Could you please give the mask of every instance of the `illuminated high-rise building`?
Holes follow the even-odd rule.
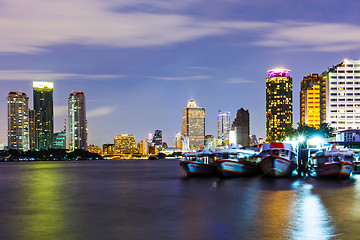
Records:
[[[174,147],[177,148],[182,149],[183,147],[182,140],[182,136],[180,132],[177,132],[175,136],[174,143]]]
[[[66,149],[66,131],[62,131],[54,133],[54,149]]]
[[[137,153],[138,151],[135,140],[135,136],[130,134],[122,134],[114,137],[115,153],[118,154],[130,154]]]
[[[154,143],[154,145],[162,147],[162,131],[160,130],[155,130],[155,131],[154,135],[152,139],[152,143]]]
[[[53,148],[53,82],[43,82],[33,81],[33,103],[35,114],[35,141],[36,149],[41,150]]]
[[[29,114],[28,101],[29,99],[26,94],[19,91],[20,92],[9,92],[7,99],[8,135],[8,147],[11,149],[15,149],[24,151],[29,150]]]
[[[300,123],[305,124],[311,127],[319,128],[320,123],[326,123],[326,76],[312,73],[304,77],[301,83],[300,100]]]
[[[339,131],[350,129],[360,129],[360,60],[346,60],[328,70],[328,76],[327,80],[328,82],[326,104],[326,122],[331,124],[329,125]]]
[[[145,155],[149,154],[149,141],[147,140],[142,140],[141,142],[140,140],[139,147],[139,152],[140,154]]]
[[[35,110],[30,110],[29,108],[29,148],[32,150],[36,149],[35,131]]]
[[[286,129],[292,128],[293,126],[292,118],[293,114],[292,91],[292,79],[289,74],[291,70],[283,69],[274,69],[268,71],[268,78],[266,78],[266,121],[267,141],[275,141],[284,138]]]
[[[115,145],[113,144],[103,144],[103,154],[106,155],[114,154],[115,152]]]
[[[229,135],[231,122],[230,117],[230,112],[221,112],[219,109],[218,116],[218,140],[219,138],[222,142],[223,143],[227,140],[229,139]]]
[[[190,100],[187,106],[184,110],[184,116],[182,120],[182,135],[187,136],[188,136],[189,140],[189,146],[192,147],[197,148],[201,145],[204,145],[205,137],[205,108],[203,107],[197,107],[197,106],[194,100]]]
[[[86,108],[86,100],[85,96],[83,92],[72,92],[68,99],[68,118],[69,140],[69,148],[72,152],[76,149],[80,149],[85,150],[87,149],[87,131]]]
[[[249,137],[250,131],[250,118],[249,111],[242,108],[237,111],[237,114],[232,124],[231,129],[233,137],[231,138],[233,138],[230,143],[239,144],[245,147],[250,145],[250,141]]]

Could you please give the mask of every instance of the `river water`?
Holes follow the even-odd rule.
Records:
[[[360,176],[355,175],[353,180],[323,180],[310,177],[304,178],[270,179],[262,176],[227,179],[221,179],[217,177],[197,178],[187,178],[177,160],[159,160],[155,161],[137,160],[118,161],[114,160],[105,161],[0,163],[0,239],[25,239],[34,240],[49,239],[53,240],[114,239],[243,239],[360,239]]]

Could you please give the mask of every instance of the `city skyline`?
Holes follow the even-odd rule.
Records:
[[[83,91],[87,94],[88,144],[100,145],[113,142],[113,136],[117,134],[134,134],[138,142],[157,129],[162,130],[164,141],[171,145],[176,133],[181,131],[181,119],[186,102],[193,99],[206,109],[206,134],[217,135],[217,109],[231,112],[231,120],[238,108],[248,109],[251,114],[250,133],[265,138],[265,80],[268,70],[279,67],[291,69],[293,81],[294,126],[300,121],[299,104],[300,81],[311,72],[319,74],[345,59],[359,59],[359,41],[360,29],[358,25],[360,18],[355,12],[360,3],[350,0],[351,8],[335,1],[320,2],[306,1],[247,2],[243,1],[161,1],[113,1],[106,3],[96,0],[89,0],[76,3],[70,0],[50,2],[40,0],[34,1],[31,5],[23,1],[6,1],[2,1],[1,19],[13,27],[0,26],[2,33],[8,37],[0,40],[0,80],[2,84],[0,91],[0,127],[0,143],[7,143],[6,114],[6,98],[9,92],[21,91],[32,97],[32,81],[54,81],[54,132],[62,131],[63,121],[67,114],[67,96],[72,91]],[[33,108],[31,99],[29,105]]]

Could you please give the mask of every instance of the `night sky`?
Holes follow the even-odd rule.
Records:
[[[320,73],[345,59],[360,59],[360,2],[353,0],[348,1],[322,0],[281,0],[265,1],[225,0],[221,1],[179,0],[0,0],[0,103],[0,143],[7,143],[6,97],[9,92],[21,90],[29,96],[32,109],[32,80],[48,80],[54,82],[55,131],[62,130],[67,111],[67,99],[72,91],[83,91],[87,99],[88,143],[98,145],[113,142],[113,137],[118,134],[134,134],[138,143],[157,129],[163,130],[163,139],[171,146],[176,132],[181,131],[181,121],[184,108],[190,99],[194,99],[199,107],[206,107],[206,134],[217,135],[217,110],[231,111],[232,121],[238,108],[248,109],[250,113],[250,132],[260,137],[265,137],[265,79],[269,69],[283,67],[291,70],[293,79],[294,127],[299,120],[299,90],[302,77],[310,73]]]

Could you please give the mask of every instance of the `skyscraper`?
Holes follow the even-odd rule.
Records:
[[[35,115],[35,141],[36,149],[41,150],[46,149],[53,148],[53,82],[43,82],[33,81],[33,99]]]
[[[189,140],[189,146],[197,148],[198,147],[202,144],[203,146],[205,139],[205,108],[203,107],[197,107],[197,106],[194,100],[190,100],[187,106],[184,110],[184,116],[182,120],[182,135],[187,136],[188,136]]]
[[[360,60],[346,60],[328,70],[328,85],[326,103],[326,122],[331,124],[329,125],[339,131],[350,129],[360,129]]]
[[[69,140],[69,148],[72,152],[76,149],[80,149],[85,150],[87,149],[87,132],[86,109],[86,100],[85,96],[83,92],[72,92],[68,99],[68,118]]]
[[[250,132],[249,119],[249,111],[242,108],[240,109],[239,109],[231,127],[231,131],[233,136],[231,141],[230,143],[240,144],[241,145],[245,147],[250,145],[250,141],[249,136]]]
[[[29,108],[29,148],[32,150],[36,149],[35,129],[35,110],[30,110]]]
[[[162,131],[160,130],[155,130],[155,133],[152,139],[152,143],[154,143],[154,145],[162,147]]]
[[[230,117],[230,112],[221,112],[219,109],[218,116],[218,140],[219,138],[222,142],[223,143],[227,140],[229,139],[230,126],[231,122]]]
[[[326,76],[312,73],[304,77],[301,83],[300,100],[300,123],[305,124],[312,127],[319,128],[320,123],[325,123],[326,119]]]
[[[293,127],[292,118],[293,113],[292,106],[293,108],[292,97],[292,78],[289,76],[290,70],[284,69],[274,69],[268,71],[268,78],[266,78],[266,121],[267,141],[273,141],[281,139],[285,136],[285,130]]]
[[[28,101],[29,99],[26,94],[19,91],[20,92],[9,92],[7,99],[7,107],[8,129],[8,147],[11,149],[23,150],[24,151],[29,150],[29,114]]]

